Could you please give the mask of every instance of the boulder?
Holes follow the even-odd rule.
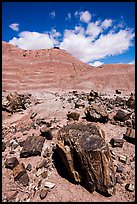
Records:
[[[13,170],[19,163],[18,159],[15,157],[9,157],[11,158],[7,158],[5,162],[5,168],[7,168]]]
[[[51,128],[49,128],[45,125],[44,125],[40,128],[41,136],[43,136],[47,139],[51,140],[53,137],[52,133],[50,129]]]
[[[58,131],[58,136],[57,149],[56,149],[70,176],[75,182],[83,184],[88,190],[92,192],[96,190],[105,195],[112,195],[115,187],[115,178],[114,167],[109,148],[108,144],[106,144],[105,139],[105,134],[103,130],[95,123],[74,123],[69,125],[63,126],[63,128]]]
[[[130,108],[135,109],[135,96],[132,92],[128,100],[127,101],[127,106]]]
[[[126,113],[126,112],[122,110],[118,110],[115,116],[114,117],[115,120],[118,121],[123,122],[129,119],[132,113],[130,112],[131,113]]]
[[[125,134],[123,136],[124,139],[129,142],[133,144],[135,144],[135,129],[130,128],[128,127]]]
[[[37,155],[41,156],[41,154],[44,142],[45,142],[45,138],[41,136],[29,136],[25,141],[23,144],[23,148],[20,154],[20,157],[24,157],[37,156]]]
[[[13,173],[14,179],[16,182],[17,180],[20,181],[23,185],[24,186],[28,186],[29,184],[29,178],[27,172],[25,168],[25,166],[22,162],[21,164],[19,164],[13,169]]]
[[[24,95],[19,94],[16,92],[12,92],[14,93],[10,93],[9,96],[8,94],[5,101],[3,101],[2,106],[2,110],[6,110],[5,111],[13,113],[21,109],[25,109],[24,110],[26,109],[25,104],[26,97],[25,99]]]
[[[86,108],[84,112],[86,116],[87,121],[98,122],[104,123],[108,122],[108,120],[109,116],[105,107],[100,106],[95,103],[93,104],[92,104]]]
[[[76,112],[68,112],[67,117],[68,120],[77,120],[78,122],[80,115],[80,114]]]

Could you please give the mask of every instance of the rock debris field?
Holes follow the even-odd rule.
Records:
[[[75,202],[100,201],[104,202],[113,201],[135,201],[135,114],[134,110],[135,104],[135,97],[133,93],[123,97],[118,94],[114,94],[113,97],[102,94],[93,90],[89,92],[80,92],[73,90],[63,93],[50,91],[40,94],[34,92],[32,93],[3,92],[2,109],[2,196],[3,202],[27,202],[31,201],[44,202]]]

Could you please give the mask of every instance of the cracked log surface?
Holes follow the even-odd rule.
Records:
[[[107,196],[109,196],[113,194],[115,187],[115,177],[114,168],[109,148],[108,144],[105,143],[105,134],[96,123],[72,123],[74,124],[67,125],[58,131],[58,137],[57,150],[64,164],[67,168],[69,174],[72,179],[76,182],[84,184],[91,193],[95,190]]]

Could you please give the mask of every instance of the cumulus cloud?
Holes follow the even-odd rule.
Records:
[[[89,11],[84,11],[80,12],[76,11],[74,15],[77,17],[79,16],[80,18],[81,23],[82,22],[89,23],[91,19],[91,15]]]
[[[110,19],[106,19],[101,23],[101,27],[106,29],[107,28],[111,26],[112,24],[112,20]]]
[[[19,47],[23,49],[47,49],[52,47],[57,46],[65,50],[70,53],[77,58],[86,63],[90,63],[95,66],[100,66],[102,62],[100,60],[108,56],[112,56],[124,53],[132,46],[132,42],[135,36],[134,30],[130,28],[120,28],[119,24],[121,23],[121,18],[118,22],[112,19],[101,19],[94,21],[96,22],[91,21],[91,16],[90,12],[86,11],[80,12],[76,11],[74,15],[80,18],[80,23],[74,25],[73,29],[65,29],[63,33],[58,32],[56,29],[52,28],[51,31],[47,31],[44,33],[33,32],[25,31],[20,33],[18,38],[15,37],[8,42]],[[55,10],[50,14],[55,17]],[[71,14],[68,12],[68,18],[71,18]],[[116,27],[119,26],[119,29]]]
[[[92,66],[93,66],[97,67],[103,65],[104,63],[100,61],[96,61],[93,63],[88,63]]]
[[[55,11],[52,11],[50,14],[51,18],[55,18],[56,14]]]
[[[49,36],[48,34],[44,34],[36,32],[33,32],[25,31],[20,33],[19,34],[19,38],[14,37],[13,39],[9,41],[9,43],[19,47],[20,48],[28,50],[34,49],[38,50],[36,49],[48,49],[53,47],[53,42]]]
[[[120,54],[127,50],[132,44],[132,42],[131,42],[134,36],[134,32],[133,34],[131,30],[125,29],[127,30],[120,30],[119,32],[115,33],[111,33],[111,32],[105,35],[102,34],[96,41],[92,42],[91,38],[90,37],[80,33],[77,34],[73,31],[75,30],[65,30],[64,34],[64,38],[60,45],[61,48],[66,50],[81,60],[86,63],[96,60],[101,59],[107,56],[111,56]]]
[[[9,26],[12,30],[17,31],[19,31],[19,24],[17,23],[12,23],[14,24],[10,24]]]
[[[92,23],[94,22],[90,23],[89,23],[87,27],[86,34],[90,35],[92,37],[92,41],[93,40],[99,35],[102,30],[100,26],[98,26],[98,22]]]

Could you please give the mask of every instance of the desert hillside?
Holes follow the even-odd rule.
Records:
[[[54,49],[38,50],[24,50],[20,49],[15,46],[5,42],[2,42],[2,89],[5,90],[37,90],[51,88],[89,90],[93,89],[97,90],[101,92],[115,92],[116,89],[119,89],[123,92],[127,92],[129,93],[134,91],[135,81],[135,66],[127,64],[110,64],[95,68],[80,61],[64,50],[59,49],[55,48]]]

